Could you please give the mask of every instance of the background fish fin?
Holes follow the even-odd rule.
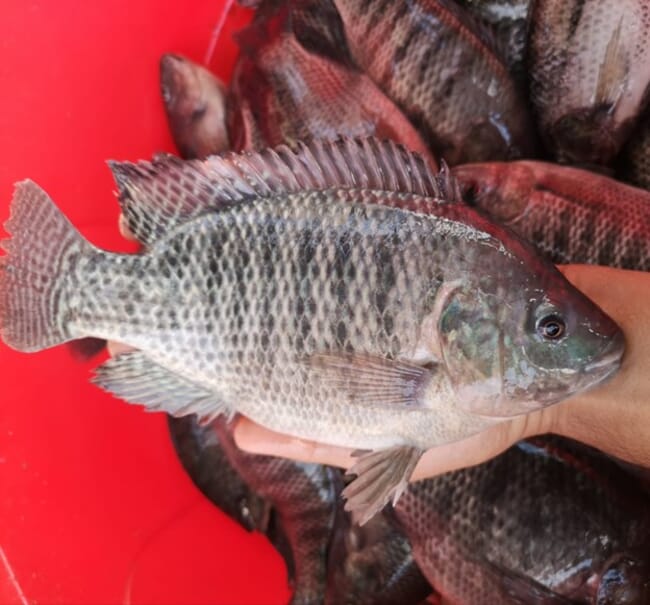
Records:
[[[92,381],[101,388],[130,403],[141,404],[149,411],[163,411],[175,416],[195,414],[204,421],[212,420],[222,413],[230,416],[235,412],[220,401],[216,394],[179,376],[156,363],[140,351],[133,351],[116,356],[98,367]]]
[[[117,186],[118,199],[130,230],[141,243],[148,245],[177,226],[207,212],[216,211],[242,202],[305,190],[321,190],[333,188],[363,188],[371,190],[397,191],[435,198],[441,201],[450,201],[453,179],[449,171],[438,176],[431,169],[424,158],[396,143],[371,137],[356,139],[346,138],[331,142],[319,141],[298,144],[293,148],[283,145],[258,152],[230,153],[212,156],[204,160],[184,160],[170,155],[158,156],[149,162],[108,162]]]
[[[77,253],[90,252],[94,247],[85,240],[57,207],[45,191],[30,179],[16,184],[10,208],[12,217],[5,223],[5,229],[13,237],[2,240],[1,245],[8,254],[0,258],[0,337],[9,346],[17,350],[26,352],[37,351],[69,341],[74,338],[62,320],[65,316],[65,298],[60,295],[66,280],[67,260],[71,252]]]
[[[376,451],[364,455],[349,469],[348,473],[358,476],[343,490],[342,495],[346,500],[345,509],[351,513],[354,521],[363,525],[382,509],[392,499],[393,504],[397,501],[407,486],[410,477],[423,451],[417,448],[409,446],[401,446],[388,449]]]
[[[603,106],[612,107],[617,103],[623,92],[629,71],[627,63],[627,56],[625,50],[625,43],[622,39],[622,33],[623,17],[621,17],[618,24],[614,30],[606,48],[605,55],[599,69],[595,101],[598,106]]]
[[[389,407],[393,409],[400,407],[406,410],[422,409],[425,404],[423,395],[435,371],[432,366],[421,366],[401,361],[384,359],[367,355],[343,354],[316,354],[309,357],[308,363],[310,372],[324,384],[339,391],[348,403],[383,408]]]

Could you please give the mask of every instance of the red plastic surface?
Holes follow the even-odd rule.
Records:
[[[15,353],[0,343],[0,603],[80,604],[282,604],[289,600],[284,565],[263,537],[244,532],[201,496],[183,472],[171,446],[164,418],[118,401],[87,382],[93,363],[77,363],[63,347],[31,355]],[[76,226],[95,244],[114,250],[129,250],[116,231],[118,212],[106,159],[140,159],[160,150],[173,151],[162,108],[158,86],[158,59],[163,52],[175,51],[201,62],[224,3],[217,0],[93,0],[87,3],[70,0],[2,0],[0,14],[0,221],[6,220],[14,182],[29,176],[44,187]],[[229,34],[249,16],[237,6],[233,7],[211,64],[223,77],[229,74],[235,50]]]

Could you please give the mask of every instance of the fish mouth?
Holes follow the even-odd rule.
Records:
[[[599,384],[611,377],[619,370],[625,350],[625,339],[622,332],[618,331],[598,359],[585,365],[583,372],[587,377],[595,377],[598,379],[592,384]]]

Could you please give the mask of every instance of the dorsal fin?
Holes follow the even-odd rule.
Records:
[[[184,160],[168,155],[158,155],[150,162],[108,162],[118,187],[118,198],[129,228],[141,243],[148,245],[173,228],[204,213],[254,199],[307,190],[321,190],[333,188],[354,188],[411,193],[446,202],[461,200],[448,168],[443,168],[439,175],[434,174],[421,156],[392,141],[381,141],[370,137],[358,139],[343,138],[333,142],[315,141],[297,144],[294,150],[285,144],[258,152],[228,153],[203,160]]]

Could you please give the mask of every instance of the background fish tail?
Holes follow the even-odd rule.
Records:
[[[73,339],[64,320],[65,316],[61,309],[66,263],[71,255],[92,247],[76,230],[42,189],[32,181],[27,180],[17,184],[11,207],[11,218],[4,226],[13,237],[1,243],[8,254],[0,260],[0,333],[5,343],[19,351],[38,351]]]

